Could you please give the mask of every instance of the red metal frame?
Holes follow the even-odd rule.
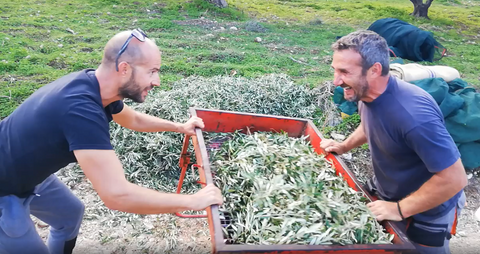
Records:
[[[224,254],[229,253],[280,253],[284,254],[291,253],[350,253],[414,253],[415,247],[400,229],[398,223],[392,222],[381,222],[388,233],[394,234],[393,244],[359,244],[342,246],[338,245],[259,245],[225,244],[219,213],[217,204],[206,209],[212,244],[212,253]],[[287,132],[289,136],[296,137],[307,135],[315,151],[320,154],[326,153],[320,148],[320,141],[324,138],[311,120],[304,119],[226,111],[190,108],[190,115],[202,118],[205,124],[204,132],[233,132],[241,129],[246,132],[247,128],[252,132],[260,131]],[[206,147],[201,129],[196,129],[196,135],[191,137],[195,151],[196,161],[199,166],[200,181],[207,184],[213,184],[213,179]],[[326,154],[326,158],[332,163],[336,170],[347,182],[354,189],[361,192],[370,201],[376,200],[376,197],[371,196],[363,187],[339,156],[332,154]],[[180,161],[182,169],[182,176],[179,181],[183,181],[189,162],[187,151],[190,137],[186,136]],[[181,188],[180,182],[177,194]]]
[[[181,170],[180,178],[178,184],[176,193],[180,195],[183,184],[184,179],[186,175],[186,172],[191,161],[190,160],[190,155],[188,152],[188,148],[189,144],[190,136],[186,135],[184,139],[182,150],[179,163]],[[174,213],[179,217],[184,218],[205,218],[208,216],[206,215],[193,215],[185,214],[177,212],[178,213]],[[197,164],[193,164],[192,167],[192,172],[194,172],[194,168],[200,168],[201,166]],[[204,187],[205,183],[206,182],[198,181],[196,182],[203,185]]]

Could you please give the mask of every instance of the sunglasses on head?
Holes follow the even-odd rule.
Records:
[[[142,42],[145,42],[146,38],[148,38],[145,32],[139,28],[135,29],[134,29],[131,34],[123,45],[122,47],[117,54],[115,62],[116,62],[116,68],[117,72],[119,71],[118,66],[118,60],[122,53],[124,53],[129,43],[133,37]]]

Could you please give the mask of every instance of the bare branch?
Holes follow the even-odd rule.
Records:
[[[305,63],[295,59],[294,58],[289,56],[289,58],[295,62],[299,63],[300,64],[309,65],[307,66],[315,67],[307,63]]]
[[[10,89],[9,92],[10,96],[8,96],[0,95],[0,98],[8,98],[10,101],[12,98],[12,93]]]
[[[426,0],[428,1],[424,4],[427,5],[427,8],[431,6],[431,5],[434,0]]]

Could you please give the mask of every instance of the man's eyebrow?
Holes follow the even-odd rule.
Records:
[[[348,73],[347,69],[342,68],[338,68],[336,69],[335,67],[331,66],[332,69],[337,70],[341,72]]]

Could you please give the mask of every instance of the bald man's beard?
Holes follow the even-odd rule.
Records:
[[[130,79],[119,88],[119,95],[123,98],[128,98],[138,103],[143,103],[144,101],[142,94],[144,90],[139,86],[135,80],[135,71],[136,70],[132,69],[132,74]]]

